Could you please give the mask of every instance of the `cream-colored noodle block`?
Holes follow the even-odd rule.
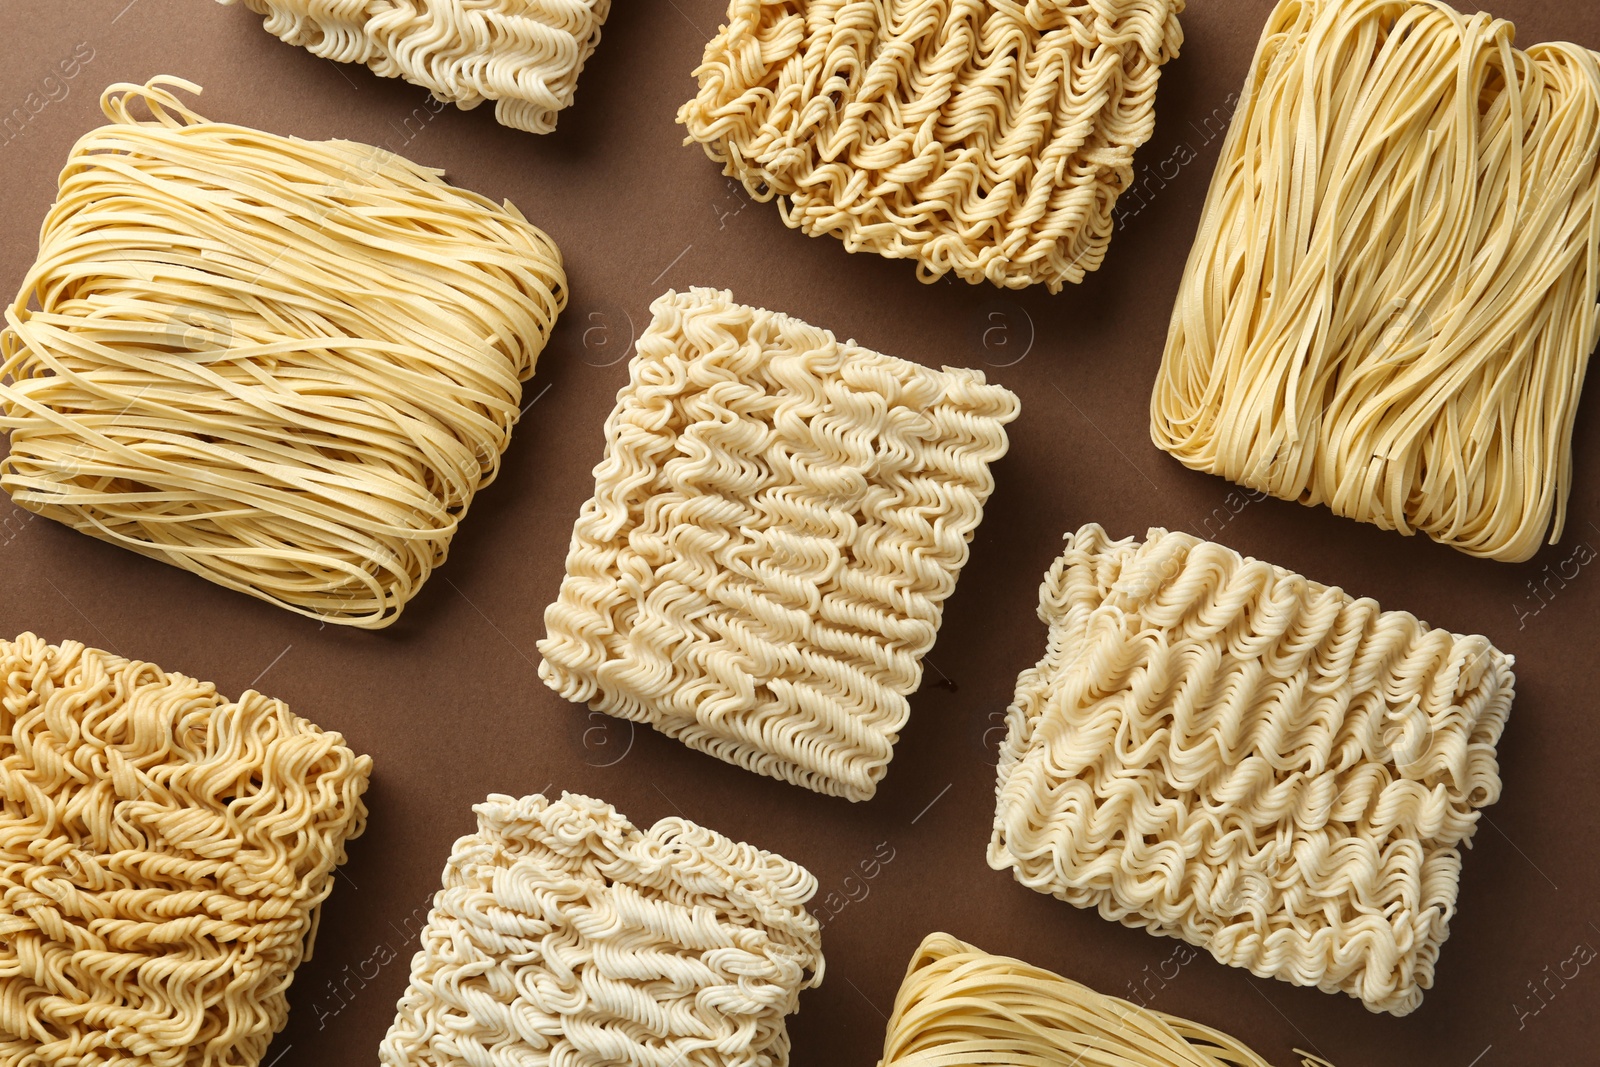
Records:
[[[1076,532],[1042,584],[1040,617],[1050,627],[1046,656],[1020,676],[1001,753],[990,864],[1031,887],[1130,926],[1183,939],[1258,975],[1358,997],[1369,1010],[1407,1015],[1428,990],[1456,903],[1462,848],[1470,844],[1480,809],[1498,799],[1500,786],[1495,750],[1514,696],[1513,661],[1482,637],[1453,634],[1190,535],[1152,529],[1144,542],[1111,540],[1092,524]]]
[[[289,44],[303,47],[317,56],[337,62],[368,63],[381,56],[377,42],[366,30],[375,0],[243,0],[245,8],[264,16],[264,29]],[[241,0],[218,0],[225,5],[233,5]]]
[[[495,102],[495,119],[509,127],[540,134],[553,131],[560,111],[572,103],[583,67],[598,44],[611,0],[242,0],[247,9],[264,16],[264,29],[283,40],[330,60],[365,64],[379,76],[400,78],[431,91],[436,98],[469,110],[490,99]],[[240,0],[218,0],[230,6]]]
[[[560,251],[514,208],[448,185],[439,174],[379,148],[345,141],[309,142],[205,119],[182,104],[173,91],[197,86],[160,77],[145,85],[113,85],[101,100],[110,123],[83,136],[72,152],[30,268],[0,330],[0,428],[10,432],[0,485],[20,507],[306,616],[369,629],[390,625],[444,558],[475,494],[494,479],[522,406],[522,390],[567,298]]]
[[[1218,165],[1179,294],[1151,404],[1151,438],[1185,464],[1259,490],[1409,535],[1419,532],[1474,556],[1520,562],[1562,535],[1572,476],[1572,434],[1587,363],[1600,335],[1600,55],[1570,43],[1513,48],[1514,26],[1485,14],[1464,15],[1435,0],[1283,0],[1268,21]]]
[[[253,690],[230,702],[210,684],[71,642],[56,646],[25,633],[0,645],[0,1063],[19,1066],[123,1064],[151,1067],[256,1067],[287,1018],[287,990],[299,964],[310,955],[321,907],[345,858],[345,842],[363,831],[370,758]]]
[[[952,272],[965,281],[1015,288],[1044,283],[1053,293],[1100,267],[1114,228],[1113,205],[1133,179],[1133,154],[1153,133],[1159,70],[1180,48],[1182,0],[1031,0],[1025,4],[982,0],[731,0],[725,22],[705,49],[697,95],[678,112],[688,136],[759,200],[777,199],[785,223],[811,236],[832,234],[849,249],[914,261],[923,282]]]
[[[1036,1067],[1271,1067],[1271,1063],[1232,1037],[1204,1025],[1097,992],[1081,984],[1015,958],[989,954],[948,934],[936,933],[925,938],[910,963],[889,1020],[880,1067],[972,1067],[979,1064]],[[1302,1067],[1330,1067],[1321,1059],[1303,1054]]]
[[[867,350],[787,316],[734,303],[729,293],[698,288],[658,298],[605,431],[606,454],[595,470],[596,488],[576,521],[559,598],[546,610],[540,676],[561,695],[613,715],[643,722],[733,764],[833,795],[867,800],[885,772],[942,616],[994,483],[989,468],[1007,449],[1005,426],[1020,410],[1016,397],[972,370],[935,370]]]
[[[818,923],[803,906],[817,889],[813,876],[795,863],[675,817],[640,831],[608,804],[567,792],[559,799],[494,795],[475,807],[478,831],[455,842],[412,965],[411,980],[378,1057],[385,1067],[783,1067],[790,1054],[785,1018],[798,1010],[799,993],[822,982],[823,966]]]

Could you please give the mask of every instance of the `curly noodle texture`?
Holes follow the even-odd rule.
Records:
[[[348,840],[361,834],[366,814],[362,799],[372,762],[276,702],[251,691],[230,703],[212,685],[70,642],[58,647],[28,633],[0,644],[0,1061],[10,1067],[123,1064],[157,1067],[255,1067],[287,1017],[286,991],[302,958],[309,958],[319,913]]]
[[[979,1064],[1013,1067],[1271,1067],[1267,1060],[1232,1038],[1205,1026],[1097,992],[1061,976],[1013,958],[988,954],[947,934],[935,933],[925,938],[912,959],[890,1017],[880,1067],[969,1067]],[[1317,1057],[1304,1056],[1303,1067],[1330,1067]]]
[[[495,101],[495,117],[502,125],[534,133],[551,133],[560,112],[573,102],[580,72],[598,44],[611,0],[242,0],[248,9],[265,17],[264,29],[282,40],[333,61],[364,64],[381,77],[396,77],[429,90],[436,99],[470,110],[487,100]],[[228,6],[240,0],[218,0]]]
[[[540,675],[557,693],[618,717],[646,722],[700,750],[757,772],[855,801],[870,798],[885,771],[940,622],[943,601],[953,590],[993,483],[989,468],[1008,448],[1004,426],[1018,414],[1018,399],[973,370],[931,369],[863,349],[789,317],[733,303],[729,293],[699,288],[658,298],[605,431],[606,455],[595,471],[596,489],[576,521],[559,599],[547,609]]]
[[[1013,288],[1044,282],[1053,293],[1099,267],[1112,234],[1114,202],[1133,180],[1133,151],[1151,137],[1159,70],[1181,47],[1180,0],[731,0],[725,25],[705,49],[697,95],[678,112],[689,136],[758,200],[777,198],[785,223],[811,236],[834,234],[851,250],[916,260],[919,279],[930,282],[953,270],[961,279]]]
[[[1042,585],[1040,616],[1051,627],[1046,655],[1019,678],[1002,747],[990,865],[1011,869],[1021,883],[1130,926],[1183,939],[1258,975],[1356,996],[1371,1010],[1403,1015],[1419,1006],[1454,912],[1461,860],[1479,815],[1501,792],[1495,750],[1514,696],[1512,661],[1482,637],[1455,635],[1195,537],[1153,529],[1145,542],[1116,541],[1092,524],[1076,533]]]
[[[412,966],[411,982],[378,1058],[391,1067],[785,1067],[790,1047],[784,1017],[798,1010],[799,992],[821,983],[823,969],[818,924],[803,906],[817,888],[814,878],[797,864],[677,818],[664,819],[643,834],[606,803],[565,793],[559,801],[494,795],[475,808],[479,832],[456,841]]]
[[[1185,464],[1269,493],[1410,535],[1418,531],[1472,555],[1521,562],[1562,533],[1570,487],[1573,424],[1589,357],[1600,337],[1600,55],[1569,43],[1514,49],[1512,24],[1483,14],[1466,16],[1431,0],[1284,0],[1267,25],[1215,175],[1179,295],[1151,405],[1151,438]]]
[[[502,208],[384,150],[344,141],[310,142],[207,121],[181,105],[167,88],[199,89],[178,79],[158,78],[146,86],[114,85],[101,101],[111,123],[82,137],[72,153],[31,268],[0,332],[0,427],[10,431],[10,455],[0,463],[0,486],[28,510],[307,616],[368,628],[387,626],[439,565],[476,492],[494,479],[520,410],[522,390],[567,295],[556,246],[508,203]],[[138,100],[154,117],[140,121],[131,112]]]

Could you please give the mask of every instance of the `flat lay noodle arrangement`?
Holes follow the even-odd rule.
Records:
[[[777,199],[785,223],[812,236],[832,233],[851,250],[915,260],[919,278],[930,282],[952,271],[965,281],[1017,288],[1043,283],[1054,293],[1100,266],[1113,230],[1113,206],[1133,178],[1132,154],[1152,135],[1159,69],[1180,50],[1183,0],[993,3],[983,0],[731,0],[726,22],[706,48],[697,95],[678,112],[689,136],[758,200]]]
[[[881,1067],[971,1067],[976,1064],[1033,1067],[1271,1067],[1269,1062],[1231,1037],[1206,1026],[1099,993],[1059,975],[1012,958],[988,954],[947,934],[938,933],[927,936],[911,961],[888,1024]],[[1303,1067],[1329,1067],[1323,1060],[1306,1055]]]
[[[1467,16],[1433,0],[1283,0],[1269,19],[1219,163],[1180,290],[1151,407],[1152,439],[1187,465],[1286,499],[1330,506],[1338,514],[1409,534],[1417,531],[1476,556],[1519,562],[1562,533],[1570,487],[1572,433],[1587,362],[1600,334],[1600,55],[1569,43],[1514,49],[1512,24],[1483,13]]]
[[[559,800],[495,795],[475,807],[479,832],[456,841],[412,966],[411,982],[378,1057],[386,1067],[532,1067],[538,1063],[569,1067],[786,1067],[790,1047],[784,1018],[798,1009],[798,993],[822,982],[823,966],[818,923],[803,907],[816,890],[815,878],[797,864],[679,818],[667,818],[642,833],[606,803],[565,793]]]
[[[1050,626],[1047,654],[1019,678],[1001,754],[990,864],[1031,887],[1130,926],[1181,938],[1258,975],[1350,994],[1371,1009],[1404,1016],[1420,1004],[1455,909],[1463,845],[1470,843],[1480,809],[1497,801],[1501,785],[1494,751],[1515,695],[1511,660],[1482,637],[1455,635],[1191,535],[1151,529],[1145,541],[1113,541],[1091,524],[1075,533],[1041,586],[1040,618]]]
[[[347,841],[363,832],[370,759],[253,690],[229,702],[212,685],[70,642],[57,647],[25,633],[0,647],[0,1062],[13,1065],[140,1063],[158,1067],[255,1067],[288,1014],[286,990],[301,959],[309,957],[322,902],[328,896]]]
[[[1005,427],[1020,411],[1016,397],[975,371],[928,368],[864,349],[787,316],[734,303],[729,292],[698,288],[658,298],[605,430],[606,454],[595,470],[595,492],[576,520],[559,599],[547,609],[540,675],[557,693],[615,716],[643,722],[734,764],[832,795],[868,800],[885,772],[940,623],[942,603],[953,590],[994,483],[988,467],[1008,449]]]
[[[303,139],[202,118],[175,76],[112,85],[73,149],[0,335],[0,489],[35,514],[288,610],[255,612],[295,638],[236,701],[213,685],[70,640],[0,639],[0,1067],[262,1067],[350,842],[364,832],[373,760],[252,688],[304,639],[310,689],[338,713],[379,707],[394,759],[373,842],[382,896],[420,874],[404,940],[411,971],[377,1055],[384,1067],[788,1067],[788,1018],[825,976],[821,935],[897,855],[961,837],[971,869],[914,871],[849,920],[887,944],[916,907],[968,896],[1004,934],[1048,940],[1017,903],[1135,939],[1033,896],[1024,887],[1206,951],[1224,964],[1403,1017],[1422,1006],[1456,915],[1464,852],[1502,788],[1497,750],[1517,692],[1512,656],[1389,607],[1185,532],[1113,539],[1098,523],[1069,536],[1039,590],[1043,658],[1016,677],[995,782],[988,852],[943,816],[988,788],[988,763],[913,775],[884,818],[772,786],[766,808],[738,811],[710,784],[698,808],[779,833],[785,852],[890,835],[812,908],[818,880],[804,866],[690,821],[682,812],[640,830],[610,804],[573,792],[559,723],[581,721],[534,682],[526,625],[543,604],[537,675],[609,733],[642,723],[735,767],[862,803],[875,796],[1009,450],[1022,401],[979,370],[925,367],[725,291],[668,290],[650,305],[650,323],[605,302],[603,277],[562,345],[627,321],[633,357],[604,376],[562,377],[552,403],[597,419],[591,493],[573,519],[555,601],[547,603],[573,502],[591,492],[563,440],[522,458],[525,506],[503,518],[551,583],[531,601],[525,572],[491,559],[501,624],[464,590],[442,627],[319,637],[328,624],[388,628],[443,562],[478,492],[497,479],[525,390],[569,300],[560,250],[509,201],[497,203],[380,147]],[[1571,43],[1515,48],[1512,25],[1437,0],[1282,0],[1271,13],[1229,128],[1173,310],[1148,411],[1153,442],[1191,468],[1476,556],[1525,562],[1568,523],[1575,423],[1591,351],[1600,342],[1600,54]],[[698,91],[675,115],[694,143],[784,223],[913,264],[923,282],[954,276],[1006,288],[1078,284],[1104,260],[1165,65],[1179,54],[1186,0],[736,0],[693,71]],[[889,1018],[879,1067],[1269,1067],[1244,1043],[940,932],[913,955]],[[568,107],[609,12],[609,0],[242,0],[282,40],[541,134]],[[7,570],[32,616],[58,609],[41,580],[97,634],[101,626],[67,592],[78,588],[115,605],[107,631],[199,634],[242,664],[252,604],[162,616],[97,570],[76,587],[58,554]],[[912,762],[999,706],[1023,657],[995,636],[953,670],[967,695]],[[631,195],[582,173],[628,227],[626,257],[688,216],[673,186],[627,158]],[[663,787],[721,770],[651,739],[613,781],[678,808]],[[1008,519],[1073,498],[1100,445],[1027,468]],[[340,983],[318,1030],[378,977],[386,939],[351,971],[341,952],[371,929],[329,913]],[[1154,491],[1164,488],[1035,359],[1012,381],[1052,404],[1051,387]],[[540,142],[563,169],[619,141],[605,127]],[[492,792],[433,873],[487,774],[552,784],[523,798]],[[766,270],[826,312],[831,280],[795,261]],[[1497,567],[1417,544],[1459,569],[1424,570],[1450,592]],[[1138,280],[1105,301],[1107,322],[1145,313]],[[1017,552],[1060,523],[993,522]],[[1413,1019],[1394,1048],[1429,1048],[1440,1028]],[[627,98],[676,152],[671,115]],[[616,260],[572,236],[578,274]],[[402,976],[391,970],[369,1040],[377,1042]],[[1530,636],[1523,675],[1558,688]],[[741,236],[700,255],[745,267]],[[240,32],[277,55],[308,65],[249,26]],[[1562,656],[1585,646],[1548,624]]]
[[[26,509],[309,617],[361,627],[388,626],[442,561],[475,493],[494,479],[521,406],[522,389],[566,299],[566,280],[556,246],[509,204],[497,206],[388,151],[347,141],[310,142],[206,120],[180,103],[172,90],[199,90],[176,78],[157,78],[147,85],[113,85],[101,101],[110,122],[76,144],[41,235],[39,253],[0,331],[0,427],[10,431],[10,453],[0,464],[0,487]]]
[[[559,112],[573,102],[580,72],[598,44],[611,0],[242,0],[248,9],[265,17],[264,29],[283,40],[332,61],[364,64],[381,77],[398,77],[431,91],[436,98],[468,110],[493,99],[496,119],[508,127],[540,134],[554,130]],[[218,0],[232,5],[240,0]]]

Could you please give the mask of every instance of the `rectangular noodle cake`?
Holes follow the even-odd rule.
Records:
[[[384,1067],[780,1067],[788,1063],[787,1015],[797,1011],[800,990],[820,984],[823,970],[818,923],[803,906],[816,890],[816,880],[798,864],[678,818],[666,818],[642,833],[608,804],[566,792],[558,801],[493,795],[476,807],[478,831],[456,841],[412,966],[411,982],[378,1056]]]
[[[611,0],[242,0],[249,10],[264,16],[264,29],[283,40],[332,61],[362,63],[382,77],[398,77],[429,90],[437,98],[469,111],[487,100],[495,101],[495,119],[508,127],[541,134],[553,131],[560,112],[573,102],[580,73],[598,44]],[[218,0],[230,6],[240,0]]]
[[[74,149],[40,236],[39,250],[0,328],[0,429],[10,433],[0,487],[25,509],[307,617],[366,629],[388,627],[444,560],[476,494],[494,480],[522,409],[522,392],[568,295],[559,250],[509,203],[496,205],[387,150],[350,141],[309,141],[207,120],[177,95],[201,91],[181,78],[157,77],[144,85],[112,84],[100,100],[109,123],[83,136]]]
[[[1459,636],[1196,537],[1152,528],[1145,542],[1113,541],[1091,524],[1073,535],[1041,587],[1040,618],[1050,626],[1046,656],[1019,677],[1001,753],[990,866],[1012,870],[1019,882],[1127,925],[1183,939],[1253,973],[1358,997],[1370,1010],[1405,1015],[1420,1004],[1455,909],[1462,847],[1470,843],[1479,809],[1496,801],[1501,789],[1495,750],[1514,697],[1513,660],[1480,636]]]
[[[1548,43],[1517,50],[1513,25],[1484,13],[1465,15],[1436,0],[1283,0],[1266,26],[1219,161],[1182,281],[1151,403],[1151,439],[1186,465],[1270,494],[1409,535],[1419,532],[1471,555],[1518,563],[1561,536],[1572,479],[1572,439],[1581,388],[1600,333],[1600,54],[1574,44]]]
[[[114,1063],[153,1067],[255,1067],[287,1019],[287,992],[297,967],[310,953],[320,913],[349,840],[362,832],[371,759],[253,690],[229,702],[209,684],[67,641],[58,647],[25,633],[0,645],[0,1063],[12,1067]]]
[[[1134,179],[1133,156],[1155,129],[1155,97],[1161,70],[1181,49],[1183,0],[1033,0],[1027,4],[955,0],[730,0],[725,21],[703,52],[696,95],[677,112],[689,143],[697,143],[757,200],[776,200],[784,223],[811,236],[834,235],[847,250],[915,261],[918,278],[929,283],[951,272],[965,281],[1017,288],[1042,283],[1053,293],[1100,267],[1115,228],[1114,207]]]
[[[576,520],[559,599],[547,609],[540,675],[559,694],[613,715],[642,722],[734,764],[829,794],[867,800],[885,772],[940,621],[994,484],[988,466],[1007,451],[1006,425],[1020,410],[1016,397],[972,370],[931,369],[866,350],[785,315],[736,304],[728,293],[698,288],[659,298],[606,427],[606,455],[595,471],[596,489]]]

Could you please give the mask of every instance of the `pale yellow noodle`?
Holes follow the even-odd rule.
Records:
[[[361,627],[386,627],[442,561],[476,492],[493,480],[521,408],[522,391],[567,296],[558,249],[510,204],[499,206],[385,150],[346,141],[310,142],[206,120],[181,104],[171,90],[197,87],[162,77],[145,86],[113,85],[102,100],[111,124],[87,133],[74,148],[40,238],[40,250],[0,331],[0,427],[10,431],[10,453],[0,464],[0,485],[22,507],[304,615]]]
[[[1201,1024],[1098,993],[1084,985],[1013,958],[988,954],[947,934],[935,933],[924,939],[910,963],[890,1017],[880,1067],[972,1067],[979,1064],[1013,1067],[1271,1067],[1267,1060],[1231,1037]],[[1302,1067],[1330,1067],[1325,1061],[1302,1053]]]
[[[1185,273],[1150,410],[1153,441],[1186,464],[1263,491],[1408,534],[1420,532],[1475,556],[1521,562],[1561,535],[1572,476],[1571,437],[1587,362],[1600,334],[1600,56],[1570,43],[1514,49],[1512,24],[1485,14],[1463,15],[1434,0],[1282,0],[1267,25],[1222,154]]]
[[[1113,541],[1091,524],[1076,532],[1041,586],[1040,616],[1050,627],[1046,656],[1019,677],[1001,753],[990,865],[1010,869],[1021,883],[1130,926],[1181,938],[1255,974],[1357,996],[1369,1010],[1404,1015],[1419,1006],[1455,910],[1461,860],[1482,809],[1501,793],[1495,750],[1514,696],[1513,661],[1480,636],[1456,635],[1193,536],[1152,529],[1145,542]]]
[[[475,808],[479,831],[456,841],[412,966],[411,981],[378,1058],[387,1067],[782,1067],[789,1061],[785,1017],[798,1010],[799,993],[822,982],[823,968],[818,923],[803,906],[816,890],[815,878],[797,864],[678,818],[666,818],[642,833],[606,803],[566,792],[558,801],[493,795]]]
[[[857,801],[871,797],[885,771],[939,626],[943,602],[954,587],[994,482],[988,467],[1008,449],[1005,427],[1020,410],[1016,397],[972,370],[931,369],[863,349],[787,316],[736,304],[727,292],[699,288],[659,297],[605,431],[606,455],[595,469],[596,489],[576,520],[559,599],[546,609],[540,675],[557,693],[613,715],[647,723],[693,747],[763,774]]]
[[[785,223],[810,235],[834,234],[851,250],[916,260],[918,278],[930,282],[951,271],[968,282],[1019,288],[1042,282],[1053,292],[1099,267],[1114,228],[1113,206],[1133,179],[1132,154],[1152,134],[1158,72],[1181,46],[1181,0],[730,0],[726,22],[705,49],[697,96],[677,116],[695,142],[760,201],[777,198]]]
[[[151,1067],[255,1067],[287,1018],[287,988],[299,963],[309,956],[319,914],[349,840],[363,831],[370,758],[352,753],[338,733],[325,732],[254,691],[226,701],[212,685],[70,642],[56,647],[28,633],[0,645],[0,1061],[10,1067],[129,1063]]]
[[[495,118],[506,126],[539,134],[553,131],[560,111],[573,102],[579,75],[598,43],[611,0],[242,0],[247,8],[265,17],[264,28],[282,40],[333,61],[363,63],[380,76],[401,78],[431,91],[436,99],[470,110],[487,100],[495,101]],[[232,5],[240,0],[218,0]]]

